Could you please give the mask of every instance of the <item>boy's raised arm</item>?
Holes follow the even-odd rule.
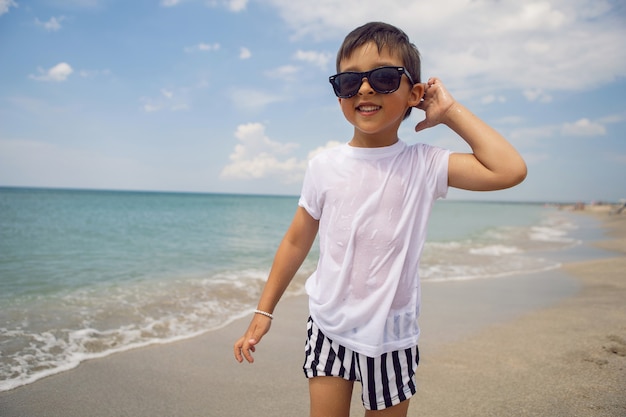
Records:
[[[258,309],[268,313],[273,313],[275,307],[309,252],[318,231],[318,221],[312,218],[304,208],[298,207],[291,224],[277,250],[271,270],[258,304]],[[254,360],[250,352],[255,352],[255,346],[270,329],[271,319],[261,314],[255,314],[246,332],[234,345],[234,356],[238,362],[243,362],[244,358],[251,364]]]
[[[527,172],[526,165],[522,158],[509,142],[496,131],[472,113],[464,106],[452,98],[438,78],[431,78],[426,85],[424,99],[418,107],[426,112],[426,118],[416,126],[416,132],[443,123],[449,127],[466,141],[472,149],[473,154],[455,153],[450,155],[448,174],[448,183],[452,187],[476,191],[487,191],[508,188],[516,185],[523,181]]]

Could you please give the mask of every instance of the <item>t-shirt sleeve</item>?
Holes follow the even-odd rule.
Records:
[[[427,175],[428,180],[431,184],[435,200],[436,199],[445,198],[449,189],[448,182],[448,170],[450,151],[439,147],[427,145],[423,145],[425,148],[424,153],[428,162]]]
[[[448,171],[450,151],[443,149],[439,149],[438,152],[440,160],[438,170],[437,179],[436,198],[446,198],[449,189],[448,182]]]
[[[321,204],[319,200],[319,192],[315,185],[315,181],[314,166],[310,160],[305,174],[301,194],[299,200],[298,205],[304,208],[314,219],[319,220],[321,216]]]

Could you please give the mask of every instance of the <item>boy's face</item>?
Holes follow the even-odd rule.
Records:
[[[408,78],[403,75],[398,90],[392,93],[386,94],[377,93],[365,78],[356,96],[344,99],[339,98],[340,105],[345,117],[356,129],[351,143],[354,146],[366,147],[391,145],[397,141],[397,131],[404,117],[406,110],[410,107],[417,106],[423,94],[423,87],[420,83],[412,86]],[[351,56],[340,62],[340,72],[350,71],[363,72],[385,66],[403,66],[402,59],[385,48],[379,52],[375,43],[368,43],[356,49]]]

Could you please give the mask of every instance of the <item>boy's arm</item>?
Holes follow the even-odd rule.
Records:
[[[526,165],[522,158],[509,142],[496,131],[472,113],[460,103],[456,102],[437,78],[430,78],[427,84],[424,99],[418,107],[426,112],[426,119],[415,126],[417,131],[443,123],[449,127],[466,141],[472,149],[473,154],[454,153],[450,155],[448,173],[448,184],[453,187],[476,191],[487,191],[508,188],[518,184],[524,180],[527,172]]]
[[[258,304],[258,309],[272,314],[278,302],[309,252],[317,234],[319,222],[311,217],[304,208],[298,207],[291,224],[277,250],[269,276],[264,288]],[[244,358],[251,364],[254,360],[250,352],[255,352],[255,346],[270,329],[271,319],[263,315],[255,314],[246,332],[234,345],[234,354],[237,361],[242,363]]]

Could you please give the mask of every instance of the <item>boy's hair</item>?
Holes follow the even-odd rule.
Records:
[[[355,29],[346,36],[337,54],[336,63],[337,72],[340,72],[340,64],[342,60],[349,58],[356,49],[368,43],[373,42],[377,47],[379,52],[386,48],[392,53],[397,53],[400,57],[406,70],[407,70],[415,83],[421,83],[421,61],[419,52],[416,46],[410,42],[409,38],[404,31],[392,25],[381,22],[371,22]],[[404,116],[405,120],[411,113],[411,108],[409,108]]]

